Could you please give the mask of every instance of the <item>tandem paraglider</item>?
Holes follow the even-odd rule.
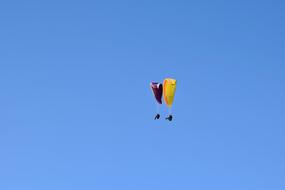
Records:
[[[172,107],[174,99],[176,88],[176,80],[171,78],[166,78],[163,83],[163,84],[156,82],[151,82],[150,85],[152,91],[155,99],[156,100],[157,112],[157,113],[154,119],[156,120],[160,118],[160,108],[162,104],[162,96],[163,98],[165,103],[168,108],[169,113],[168,117],[166,117],[167,120],[172,121],[173,118],[172,113]]]

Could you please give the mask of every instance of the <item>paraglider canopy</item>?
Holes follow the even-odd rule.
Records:
[[[151,82],[150,85],[151,88],[154,96],[157,102],[157,103],[162,104],[162,98],[163,92],[163,88],[161,83],[153,82]]]
[[[170,108],[172,106],[174,99],[176,88],[176,81],[175,79],[167,78],[164,80],[163,87],[163,93],[165,104]]]

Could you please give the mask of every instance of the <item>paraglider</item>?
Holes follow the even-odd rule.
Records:
[[[173,116],[172,115],[172,110],[171,110],[174,99],[175,94],[176,90],[176,80],[174,79],[168,78],[164,80],[163,85],[163,94],[165,103],[167,106],[169,110],[169,115],[166,119],[170,121],[172,121]]]
[[[164,100],[164,101],[167,106],[169,111],[169,115],[166,119],[170,121],[172,121],[173,118],[171,110],[174,99],[176,88],[176,79],[166,78],[163,83],[163,86],[161,83],[155,82],[151,82],[150,85],[152,91],[157,105],[157,113],[154,119],[156,119],[155,120],[160,118],[159,109],[159,108],[162,103],[162,95]]]
[[[152,91],[157,103],[157,115],[155,116],[155,120],[160,118],[159,109],[160,105],[162,104],[162,100],[163,88],[161,83],[153,82],[151,82],[150,85]]]

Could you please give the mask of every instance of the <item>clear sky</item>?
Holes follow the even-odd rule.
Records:
[[[239,1],[215,1],[211,0],[183,1],[157,1],[153,0],[139,1],[68,1],[58,0],[36,1],[4,1],[0,1],[0,189],[7,190],[275,190],[285,190],[285,91],[284,87],[285,79],[285,5],[284,1],[243,0]],[[167,116],[166,107],[162,109],[162,120],[154,121],[156,106],[149,87],[150,81],[161,81],[166,77],[176,78],[178,82],[173,110],[174,120],[170,123],[163,118]]]

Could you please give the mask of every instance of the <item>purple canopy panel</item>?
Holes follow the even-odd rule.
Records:
[[[161,83],[153,82],[149,84],[151,85],[150,86],[153,92],[154,96],[156,100],[159,104],[162,104],[163,86]]]

